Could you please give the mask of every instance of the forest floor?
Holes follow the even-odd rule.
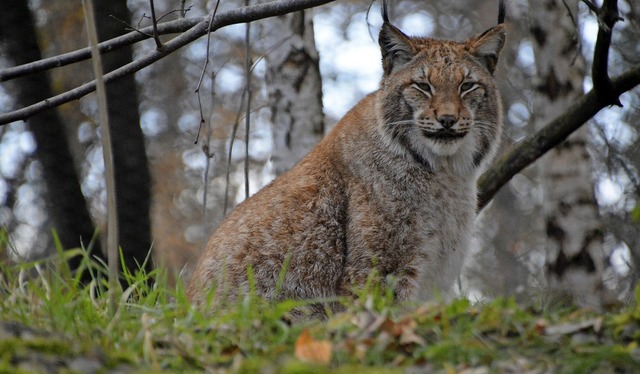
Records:
[[[59,260],[19,265],[0,265],[0,373],[50,373],[209,372],[284,373],[396,373],[640,373],[640,287],[634,304],[604,314],[577,308],[521,307],[508,298],[485,302],[471,302],[467,299],[400,307],[393,304],[391,295],[373,284],[355,300],[343,301],[347,311],[329,317],[327,321],[310,321],[292,325],[286,320],[289,310],[305,305],[294,301],[269,303],[251,295],[234,305],[204,315],[188,304],[182,283],[170,287],[166,276],[154,272],[155,284],[147,288],[144,275],[127,276],[130,287],[118,293],[117,303],[111,307],[103,280],[81,287]]]

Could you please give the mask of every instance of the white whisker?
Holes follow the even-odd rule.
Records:
[[[487,123],[476,122],[473,126],[475,128],[485,131],[494,131],[496,130],[496,126],[495,124]]]
[[[401,121],[397,121],[385,123],[386,126],[402,125],[409,124],[415,124],[415,121],[413,120],[403,120]]]
[[[494,128],[498,126],[494,123],[488,122],[475,121],[474,124],[476,126],[483,127]]]

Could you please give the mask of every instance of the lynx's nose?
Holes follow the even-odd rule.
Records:
[[[447,130],[451,128],[458,120],[455,116],[451,115],[442,115],[437,118],[438,122]]]

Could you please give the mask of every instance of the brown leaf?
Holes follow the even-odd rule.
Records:
[[[545,332],[545,330],[548,325],[547,321],[543,319],[538,319],[535,324],[535,326],[534,328],[536,333],[540,334],[538,335],[543,335]]]
[[[412,344],[416,344],[422,346],[427,345],[423,338],[418,335],[415,331],[417,324],[415,320],[411,318],[404,318],[399,324],[401,327],[400,344],[405,345]]]
[[[381,327],[381,330],[384,331],[397,338],[398,337],[402,335],[403,331],[403,327],[400,323],[396,323],[391,320],[392,319],[387,318],[384,322]]]
[[[332,348],[331,342],[324,340],[316,340],[312,337],[307,329],[302,331],[295,343],[295,356],[302,361],[311,363],[322,364],[328,364],[331,358]]]
[[[400,338],[399,343],[403,345],[415,344],[421,346],[426,346],[426,343],[424,339],[415,333],[413,329],[404,329]]]
[[[381,330],[387,333],[395,338],[399,338],[399,343],[402,345],[415,344],[420,345],[424,345],[427,343],[420,336],[415,333],[415,329],[417,325],[416,321],[410,317],[406,317],[397,323],[388,318],[387,318],[381,326]]]

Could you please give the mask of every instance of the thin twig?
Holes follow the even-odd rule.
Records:
[[[180,9],[180,14],[183,19],[186,15],[187,10],[185,10],[185,6],[186,0],[181,0]]]
[[[200,97],[200,91],[201,85],[209,63],[210,42],[211,38],[211,32],[207,32],[207,40],[205,62],[195,91],[196,95],[197,93],[200,112],[200,122],[196,136],[194,144],[197,144],[199,140],[199,137],[202,125],[204,123],[204,119],[202,107]],[[220,1],[218,0],[210,18],[208,29],[211,30],[211,25],[216,15]]]
[[[155,13],[154,0],[149,0],[150,4],[151,13],[151,17],[153,29],[153,38],[156,44],[156,48],[157,50],[161,50],[163,49],[163,45],[159,38],[159,36],[157,26],[157,21]]]
[[[128,28],[129,31],[139,29],[141,28],[141,25],[144,19],[149,19],[148,15],[147,17],[146,14],[147,13],[143,13],[138,21],[137,25],[135,28],[131,27]],[[127,24],[127,23],[123,21],[118,19],[121,22]],[[149,35],[149,37],[153,37],[153,35]],[[114,18],[116,17],[111,16]]]
[[[228,204],[230,181],[230,175],[232,155],[233,149],[238,128],[244,100],[246,93],[246,86],[242,94],[240,102],[241,103],[236,114],[236,118],[232,127],[232,132],[230,137],[230,141],[227,158],[226,178],[225,187],[224,200],[223,213],[223,217],[225,216],[228,208]]]
[[[157,21],[159,22],[166,17],[170,15],[176,13],[180,13],[181,15],[184,11],[184,15],[185,14],[192,9],[193,5],[191,5],[185,9],[175,9],[167,12],[158,18]],[[184,2],[182,5],[184,6]]]
[[[576,29],[577,31],[578,25],[576,19],[571,8],[567,2],[567,0],[562,0],[562,2],[567,12],[567,15],[570,19],[572,23],[572,24]],[[578,46],[578,50],[580,49]]]
[[[372,29],[373,27],[371,22],[370,21],[370,14],[372,9],[375,2],[374,0],[371,0],[367,8],[365,15],[365,19],[367,23],[367,29],[369,36],[372,41],[376,41],[377,39],[377,35],[372,34]]]
[[[125,30],[137,32],[147,37],[154,37],[152,36],[154,35],[145,33],[141,30],[139,26],[142,21],[142,18],[138,23],[138,27],[133,26],[127,22],[118,18],[113,15],[109,15],[109,17],[121,23],[126,26]],[[143,13],[142,17],[146,17]]]
[[[228,209],[229,192],[230,182],[230,177],[232,154],[237,132],[239,125],[240,119],[242,114],[243,104],[245,101],[245,96],[247,93],[247,86],[245,86],[242,93],[241,97],[239,101],[241,103],[237,110],[235,120],[232,127],[232,132],[230,137],[230,141],[227,158],[226,172],[225,187],[224,197],[223,214],[223,218],[225,217]],[[262,58],[261,56],[254,64],[251,69],[252,73],[256,65]]]
[[[223,212],[223,217],[226,215],[228,208],[229,193],[231,164],[233,148],[234,146],[241,115],[242,114],[243,104],[245,101],[245,96],[247,93],[247,86],[245,86],[242,93],[240,100],[241,105],[238,108],[232,130],[227,158],[226,178],[225,185],[224,201]]]
[[[193,144],[197,144],[199,140],[200,133],[202,126],[205,122],[201,97],[199,90],[196,91],[196,96],[197,98],[200,117],[197,134],[196,133],[196,138]]]
[[[249,154],[250,121],[251,105],[251,95],[252,97],[251,84],[252,66],[251,57],[250,34],[250,28],[251,22],[246,22],[245,43],[245,62],[246,84],[246,88],[247,96],[246,94],[245,121],[245,157],[244,166],[245,188],[245,198],[249,198],[249,161],[250,163]],[[245,0],[245,6],[249,6],[251,0]]]
[[[203,177],[203,182],[204,184],[203,193],[202,217],[203,221],[202,225],[203,239],[202,248],[205,248],[207,237],[208,237],[206,228],[207,228],[206,212],[209,181],[209,173],[211,160],[214,155],[211,150],[212,128],[212,122],[214,114],[215,102],[215,83],[216,75],[212,73],[211,80],[211,98],[210,113],[207,128],[206,138],[203,144],[203,152],[205,156],[205,169]]]
[[[577,15],[575,17],[571,8],[567,2],[567,0],[561,0],[567,12],[567,16],[571,21],[576,31],[575,33],[575,37],[577,40],[577,45],[575,49],[574,54],[570,63],[573,67],[577,59],[581,54],[582,47],[582,43],[580,39],[577,34],[578,34],[578,24],[576,19]]]
[[[96,85],[98,104],[99,122],[101,133],[106,184],[107,200],[107,248],[109,284],[109,312],[114,316],[116,309],[116,291],[120,286],[118,279],[118,225],[115,184],[115,176],[108,115],[105,83],[103,79],[102,63],[100,53],[98,47],[98,39],[92,0],[83,0],[87,30],[92,52],[92,62],[94,74],[96,78]]]

